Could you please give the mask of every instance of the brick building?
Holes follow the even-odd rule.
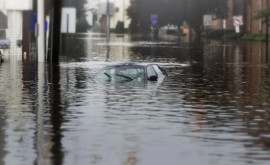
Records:
[[[265,33],[266,31],[266,26],[267,25],[263,24],[262,20],[257,20],[253,18],[257,11],[266,7],[268,5],[267,1],[269,0],[246,0],[246,6],[245,13],[246,15],[245,20],[246,24],[245,25],[245,30],[246,34],[254,34]]]

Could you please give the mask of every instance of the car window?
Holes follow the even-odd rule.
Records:
[[[144,71],[144,69],[142,68],[138,69],[137,67],[136,71],[137,69],[137,76],[136,74],[137,77],[136,78],[144,79],[144,74],[145,76]]]
[[[116,70],[116,74],[119,74],[131,77],[132,78],[143,77],[144,70],[142,69],[144,68],[136,68],[134,67],[130,68],[120,67],[122,68],[117,68]]]
[[[158,77],[165,76],[161,70],[157,65],[153,65],[153,67],[158,75]]]
[[[153,67],[149,65],[148,67],[147,65],[147,77],[150,78],[152,76],[157,76],[157,75]]]
[[[110,76],[112,72],[112,69],[107,69],[109,68],[105,69],[104,69],[97,73],[95,77],[96,79],[109,80],[111,79],[111,76]]]
[[[143,69],[133,68],[129,69],[128,68],[128,72],[127,70],[129,76],[133,78],[143,78]]]
[[[120,81],[136,79],[144,79],[144,71],[143,67],[108,67],[110,68],[105,68],[98,73],[95,77],[96,79],[103,80],[107,81],[112,80]]]

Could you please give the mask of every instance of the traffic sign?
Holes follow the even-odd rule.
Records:
[[[158,15],[156,14],[151,14],[151,23],[155,28],[157,26],[158,22]]]
[[[61,33],[76,33],[76,8],[62,8],[61,26]]]
[[[203,15],[203,25],[206,26],[212,26],[212,15]]]
[[[239,15],[240,16],[233,16],[233,20],[234,26],[240,26],[244,24],[243,21],[243,16]]]

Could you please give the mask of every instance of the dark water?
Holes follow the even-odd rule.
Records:
[[[136,165],[162,165],[167,164],[174,165],[185,164],[192,165],[265,164],[270,164],[270,68],[266,61],[264,45],[259,43],[234,43],[222,44],[213,42],[202,46],[191,46],[178,42],[173,38],[167,38],[159,41],[143,40],[129,36],[112,36],[109,42],[101,35],[95,34],[79,35],[69,41],[72,46],[63,48],[63,55],[59,66],[36,64],[34,58],[21,61],[19,57],[8,57],[0,67],[0,118],[0,164],[65,164]],[[102,84],[93,80],[93,75],[105,65],[126,61],[139,62],[156,62],[168,72],[169,78],[159,83],[144,82],[137,84],[132,83],[112,84]]]

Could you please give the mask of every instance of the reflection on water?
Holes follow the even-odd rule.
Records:
[[[270,74],[269,66],[265,61],[265,55],[264,44],[230,43],[223,45],[216,43],[211,43],[200,47],[196,46],[190,47],[174,42],[155,41],[155,42],[132,40],[130,36],[112,36],[111,41],[106,41],[100,34],[83,35],[73,36],[70,43],[74,44],[67,55],[63,49],[60,66],[36,64],[34,59],[20,61],[16,56],[8,58],[0,67],[0,115],[0,164],[122,164],[126,165],[145,164],[182,164],[268,164],[270,151],[270,102]],[[155,62],[162,66],[168,73],[170,77],[161,82],[144,82],[139,84],[129,83],[102,84],[93,80],[94,73],[107,65],[124,61],[141,62]]]

